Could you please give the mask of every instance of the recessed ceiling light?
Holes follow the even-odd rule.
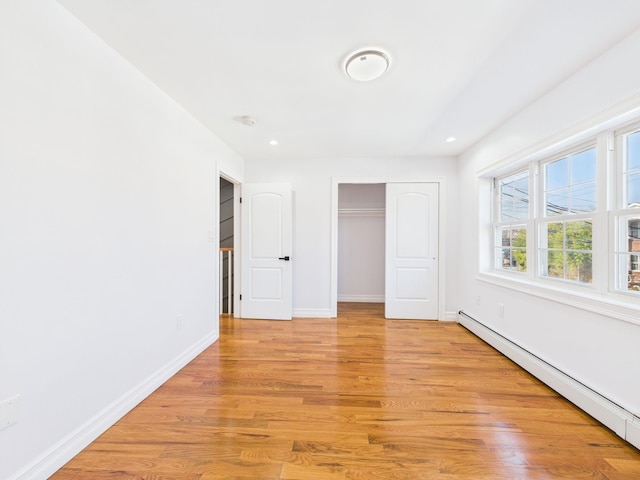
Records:
[[[451,143],[456,141],[456,137],[451,136],[447,138],[446,139],[445,141],[448,143]]]
[[[389,66],[389,56],[385,53],[376,49],[366,49],[354,53],[347,58],[344,67],[346,74],[351,78],[358,81],[370,81],[376,79],[386,72]]]
[[[273,139],[269,141],[269,144],[273,146],[277,146],[278,145],[278,141],[275,139]]]

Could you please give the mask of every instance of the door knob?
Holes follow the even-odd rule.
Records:
[[[279,260],[290,261],[290,257],[289,256],[285,256],[283,257],[279,257]]]

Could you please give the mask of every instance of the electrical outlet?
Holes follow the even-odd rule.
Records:
[[[480,295],[476,295],[475,298],[475,305],[478,306],[481,304],[481,297]]]
[[[18,412],[20,401],[20,395],[16,395],[1,402],[0,403],[0,430],[4,429],[18,422]]]
[[[500,318],[504,318],[504,304],[500,303],[498,303],[498,314]]]
[[[183,326],[183,314],[178,314],[177,316],[176,325],[176,329],[178,330],[182,330]]]

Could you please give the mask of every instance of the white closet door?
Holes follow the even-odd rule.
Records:
[[[438,319],[438,239],[439,235],[438,202],[439,191],[437,183],[388,183],[386,187],[386,230],[385,317],[390,318],[417,319]]]

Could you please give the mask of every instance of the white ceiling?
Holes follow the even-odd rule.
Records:
[[[457,155],[640,26],[640,0],[319,0],[58,0],[63,5],[242,156],[253,159]],[[347,55],[361,47],[381,47],[391,55],[391,66],[384,76],[370,83],[355,82],[344,75],[341,65]],[[254,127],[243,126],[233,118],[249,114],[258,121]],[[451,134],[459,139],[453,143],[444,142]],[[275,147],[268,144],[273,137],[280,143]]]

